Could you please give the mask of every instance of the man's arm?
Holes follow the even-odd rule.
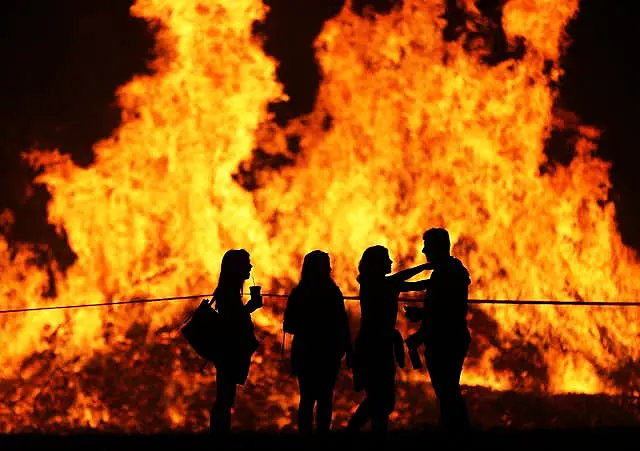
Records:
[[[399,291],[403,292],[418,291],[422,291],[427,290],[432,283],[431,279],[425,279],[420,281],[410,282],[404,281],[399,283]]]

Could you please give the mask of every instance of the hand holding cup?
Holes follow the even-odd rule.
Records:
[[[255,285],[249,287],[250,293],[250,299],[249,303],[251,306],[253,310],[255,310],[262,307],[263,306],[263,302],[261,294],[261,286],[257,286]]]

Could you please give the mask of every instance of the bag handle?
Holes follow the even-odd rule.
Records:
[[[213,294],[212,292],[211,297],[207,303],[207,305],[213,309],[213,305],[216,301],[214,292]],[[210,362],[207,360],[205,360],[200,370],[201,374]]]

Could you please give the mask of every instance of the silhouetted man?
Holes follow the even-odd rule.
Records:
[[[450,254],[450,241],[447,229],[433,228],[426,231],[423,236],[424,244],[423,253],[434,268],[427,285],[427,291],[422,312],[422,323],[418,332],[407,339],[407,344],[410,348],[425,344],[425,359],[433,387],[439,403],[441,422],[446,432],[455,435],[467,432],[468,426],[467,409],[461,393],[459,382],[470,339],[466,318],[468,303],[468,287],[470,283],[469,273],[461,262]]]

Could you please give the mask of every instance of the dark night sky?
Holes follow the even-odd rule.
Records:
[[[19,161],[19,153],[32,147],[57,148],[72,155],[77,163],[85,165],[92,161],[91,145],[97,140],[109,136],[120,120],[113,92],[134,74],[146,72],[146,63],[153,58],[153,35],[142,20],[129,17],[130,0],[61,1],[3,0],[0,10],[0,122],[0,209],[9,208],[16,213],[16,224],[9,237],[12,242],[48,243],[53,249],[52,257],[66,265],[74,259],[65,243],[46,222],[44,206],[47,196],[43,189],[28,197],[25,193],[34,173]],[[615,2],[582,0],[580,13],[567,30],[574,41],[563,61],[566,73],[561,85],[559,106],[577,113],[583,122],[602,128],[599,156],[613,163],[611,176],[614,187],[610,196],[616,203],[623,241],[640,250],[640,218],[635,193],[640,192],[639,159],[634,133],[639,126],[639,99],[632,59],[637,53],[638,39],[634,31],[636,18],[629,10],[610,6]],[[265,50],[282,61],[278,74],[293,100],[289,104],[272,106],[281,121],[310,111],[320,78],[310,45],[324,22],[342,8],[341,0],[310,0],[303,2],[264,0],[273,8],[265,24],[255,26],[255,31],[266,34]],[[554,143],[547,153],[558,162],[567,162],[571,156],[566,146]],[[381,12],[394,0],[370,0]],[[356,9],[368,0],[353,1]]]

